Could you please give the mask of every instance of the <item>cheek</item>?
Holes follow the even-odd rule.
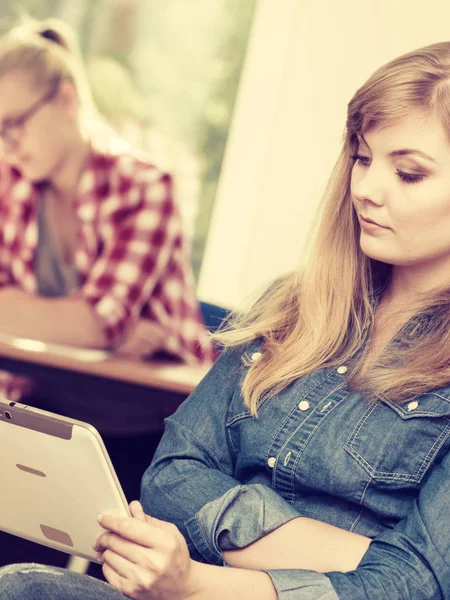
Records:
[[[425,231],[432,229],[438,230],[443,225],[448,226],[450,219],[450,193],[446,192],[443,194],[441,189],[436,190],[431,187],[411,191],[403,197],[401,201],[390,207],[390,212],[396,226],[402,228]]]
[[[36,129],[33,136],[30,136],[29,142],[30,151],[33,155],[34,160],[42,164],[53,164],[57,159],[61,152],[63,147],[61,131],[57,127],[51,126],[49,127],[43,127],[38,130]]]
[[[424,190],[415,197],[411,192],[407,201],[391,208],[391,215],[396,238],[398,242],[405,252],[420,255],[431,255],[447,250],[450,246],[450,194],[442,195],[442,189],[438,195],[430,189],[427,194]]]
[[[17,166],[22,171],[24,176],[33,180],[45,179],[55,168],[61,155],[62,148],[59,133],[52,128],[40,131],[35,130],[32,135],[28,136],[26,140],[26,145],[24,144],[21,149],[26,158],[26,163]]]

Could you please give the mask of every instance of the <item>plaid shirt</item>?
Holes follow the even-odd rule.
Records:
[[[162,350],[189,363],[213,360],[213,352],[201,318],[185,242],[182,233],[179,212],[173,200],[171,177],[143,159],[129,152],[100,149],[93,143],[89,160],[81,176],[73,202],[74,213],[78,220],[77,242],[74,254],[74,262],[82,284],[70,297],[83,299],[91,306],[103,328],[111,348],[120,342],[141,316],[155,321],[167,332]],[[37,281],[33,266],[38,242],[38,204],[40,196],[39,186],[30,183],[5,164],[0,164],[0,286],[14,285],[31,294],[37,294]],[[15,397],[15,385],[5,388],[7,378],[4,372],[0,378],[0,389]]]

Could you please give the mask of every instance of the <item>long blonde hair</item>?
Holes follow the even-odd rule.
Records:
[[[72,81],[77,91],[81,111],[87,116],[96,116],[97,112],[84,69],[75,34],[67,23],[54,18],[38,21],[28,17],[22,17],[22,22],[10,30],[0,41],[0,77],[12,71],[26,71],[30,76],[32,85],[39,89],[45,89],[64,79]]]
[[[248,313],[233,315],[224,328],[215,335],[216,341],[225,346],[245,344],[260,338],[265,346],[261,359],[251,364],[243,381],[242,392],[245,403],[256,416],[259,401],[278,393],[296,379],[325,366],[336,366],[349,360],[362,345],[374,321],[375,311],[374,297],[381,295],[388,285],[391,272],[391,266],[369,258],[361,252],[359,241],[360,228],[350,196],[350,180],[353,163],[352,156],[358,148],[357,137],[373,126],[387,124],[405,116],[413,109],[420,109],[426,113],[438,115],[450,136],[450,42],[436,44],[406,54],[379,68],[356,93],[349,104],[343,147],[327,187],[314,240],[309,251],[309,258],[304,268],[274,283]],[[450,384],[450,289],[445,287],[419,297],[409,307],[417,315],[427,315],[428,324],[412,344],[388,345],[373,367],[355,374],[348,382],[349,388],[371,396],[386,396],[393,401],[401,401]]]

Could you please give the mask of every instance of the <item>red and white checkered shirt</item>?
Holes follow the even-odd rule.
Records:
[[[162,350],[189,363],[212,361],[214,354],[200,315],[187,249],[182,233],[179,211],[173,200],[171,177],[140,157],[128,152],[100,149],[93,143],[90,157],[81,177],[73,202],[74,213],[79,223],[74,261],[82,286],[70,296],[85,300],[92,308],[102,324],[111,348],[115,346],[141,317],[150,319],[161,325],[167,333]],[[14,285],[31,294],[37,294],[37,281],[33,266],[38,242],[38,204],[40,197],[39,187],[28,182],[21,175],[4,164],[0,165],[0,286]],[[3,383],[6,379],[4,375],[0,379],[0,391],[6,391]]]

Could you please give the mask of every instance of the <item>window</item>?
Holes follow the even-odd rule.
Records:
[[[256,0],[96,0],[22,0],[19,5],[38,20],[52,16],[68,21],[77,31],[94,97],[100,110],[122,135],[148,152],[153,161],[174,173],[176,196],[182,212],[185,229],[192,239],[192,260],[196,277],[199,272],[226,141]],[[14,22],[16,1],[8,0],[0,4],[0,21],[3,31]]]

